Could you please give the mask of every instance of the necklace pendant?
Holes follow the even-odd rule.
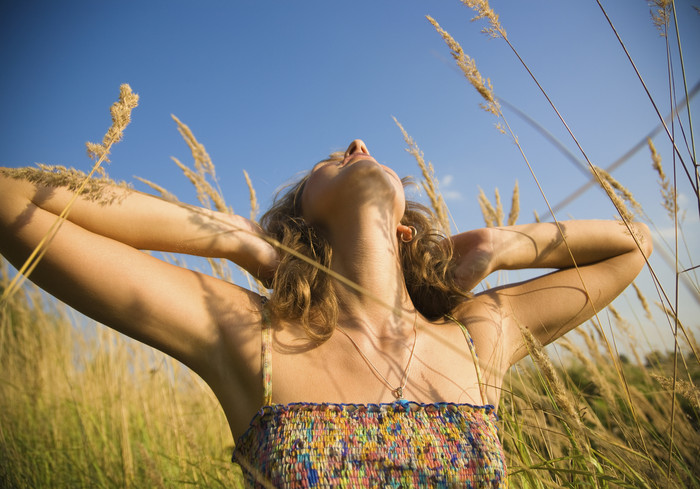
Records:
[[[403,398],[403,388],[401,387],[397,387],[396,389],[392,390],[392,394],[393,394],[396,400],[402,400]]]

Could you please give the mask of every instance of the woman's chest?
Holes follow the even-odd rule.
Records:
[[[405,349],[389,353],[378,348],[363,350],[345,336],[336,332],[328,341],[319,347],[300,352],[274,345],[270,361],[271,369],[272,400],[276,403],[304,402],[367,403],[391,402],[395,400],[395,393],[400,390],[405,399],[422,403],[445,402],[469,403],[477,405],[488,404],[488,400],[483,398],[479,387],[480,369],[468,338],[458,326],[441,326],[419,328],[414,346],[409,342]]]

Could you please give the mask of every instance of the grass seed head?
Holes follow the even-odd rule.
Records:
[[[252,221],[256,221],[256,218],[259,208],[256,196],[256,193],[251,180],[247,171],[243,170],[244,176],[247,186],[249,190],[251,211],[250,212],[250,218]]]
[[[611,200],[619,212],[622,217],[626,222],[630,222],[634,221],[634,213],[630,211],[625,202],[629,203],[638,214],[642,214],[642,207],[636,200],[630,191],[614,178],[605,169],[592,165],[592,172]]]
[[[504,213],[499,191],[497,187],[494,190],[496,206],[495,210],[496,210],[495,218],[498,226],[503,226]]]
[[[155,191],[159,193],[161,198],[169,202],[179,202],[176,196],[163,187],[147,179],[136,176],[135,178],[143,183]]]
[[[520,207],[519,200],[519,185],[517,180],[516,180],[513,191],[511,205],[511,209],[508,218],[508,226],[515,225],[519,216]]]
[[[88,175],[82,171],[60,165],[37,164],[36,168],[31,167],[17,168],[6,168],[0,169],[0,173],[9,177],[28,181],[40,185],[52,187],[65,187],[72,191],[77,191],[85,181],[81,194],[83,198],[105,205],[115,202],[126,196],[131,189],[130,185],[124,182],[116,182],[107,176],[105,171],[98,172],[99,176],[86,179]],[[121,193],[119,189],[127,191]]]
[[[139,96],[133,92],[128,84],[122,84],[120,87],[120,93],[118,101],[113,104],[110,109],[112,120],[112,124],[106,133],[101,144],[89,142],[86,143],[87,152],[90,157],[96,160],[109,161],[107,157],[110,151],[112,145],[118,142],[122,139],[124,130],[131,121],[131,112],[138,104]]]
[[[479,186],[479,192],[478,199],[479,205],[487,228],[488,227],[494,227],[496,224],[496,216],[497,214],[495,209],[486,196],[483,190]]]
[[[530,355],[542,374],[552,392],[556,405],[564,415],[572,431],[581,436],[585,431],[585,429],[580,416],[574,405],[569,392],[565,387],[551,361],[545,352],[543,346],[526,327],[520,325],[520,330]]]
[[[456,40],[448,33],[440,27],[439,23],[429,16],[427,16],[428,21],[431,23],[450,49],[451,53],[457,64],[467,79],[482,97],[486,102],[480,106],[486,111],[498,116],[501,112],[500,106],[493,93],[493,88],[490,79],[485,79],[479,72],[473,59],[468,56]]]
[[[671,220],[674,221],[677,207],[676,193],[671,184],[661,164],[662,160],[656,149],[654,144],[650,138],[647,141],[650,149],[652,161],[652,166],[659,176],[660,191],[662,196],[662,204]]]
[[[675,381],[675,392],[691,403],[695,409],[700,410],[700,390],[693,384],[685,380],[676,378]],[[673,392],[674,388],[674,378],[666,377],[653,373],[651,375],[665,390]]]
[[[650,12],[653,24],[657,27],[661,36],[666,38],[667,30],[672,8],[672,0],[649,0],[648,3],[650,7]]]
[[[170,115],[178,126],[178,130],[190,149],[194,160],[194,170],[186,166],[176,158],[171,158],[195,187],[197,191],[198,200],[203,205],[211,209],[211,203],[213,202],[215,209],[221,212],[233,212],[227,205],[217,181],[214,165],[203,144],[198,141],[188,126],[183,123],[176,116]]]
[[[486,19],[488,23],[488,27],[483,28],[482,32],[494,38],[500,37],[507,38],[507,35],[499,20],[499,16],[491,8],[487,0],[461,0],[463,4],[477,12],[477,16],[471,19],[472,22],[482,19]]]
[[[406,151],[414,157],[421,171],[423,178],[421,183],[431,203],[431,206],[444,232],[449,233],[450,228],[449,213],[443,198],[438,189],[438,182],[435,176],[433,167],[431,163],[426,164],[423,153],[412,138],[407,132],[399,121],[394,117],[394,121],[399,128],[408,147]]]
[[[636,282],[632,282],[632,285],[636,293],[637,297],[641,304],[645,312],[645,316],[650,320],[653,319],[648,302],[645,297],[641,290],[637,285]]]

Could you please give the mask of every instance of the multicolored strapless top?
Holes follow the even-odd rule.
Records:
[[[447,403],[425,404],[398,401],[390,404],[355,405],[351,404],[314,404],[304,403],[264,406],[254,418],[249,428],[239,440],[234,451],[233,460],[241,465],[248,484],[252,487],[298,488],[379,487],[433,487],[506,488],[506,471],[501,444],[497,434],[496,417],[492,406],[476,406]]]
[[[241,466],[248,487],[279,488],[363,488],[368,487],[507,488],[506,468],[502,446],[498,437],[495,410],[492,405],[476,406],[468,404],[444,403],[424,404],[400,400],[392,403],[374,404],[295,403],[284,405],[271,403],[271,337],[269,323],[263,320],[262,362],[264,394],[264,405],[252,420],[248,429],[237,441],[232,460]],[[477,377],[481,379],[473,343],[466,328],[455,320],[465,335],[477,369]],[[486,399],[483,384],[479,379],[482,401]]]

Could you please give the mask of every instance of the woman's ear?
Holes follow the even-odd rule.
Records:
[[[397,235],[399,239],[403,242],[407,243],[412,241],[416,235],[417,231],[415,227],[411,226],[407,226],[400,223],[397,227]]]

